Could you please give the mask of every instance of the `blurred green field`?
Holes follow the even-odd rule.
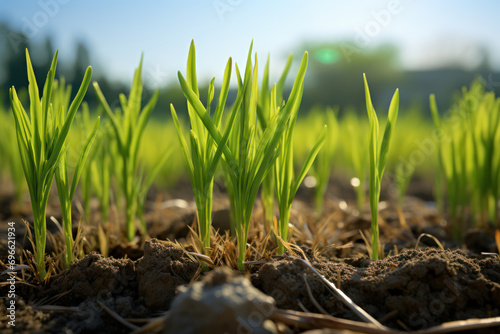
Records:
[[[427,148],[422,145],[430,138],[434,126],[428,110],[415,108],[407,110],[401,110],[397,123],[388,159],[387,176],[389,182],[398,182],[398,176],[409,180],[415,175],[421,178],[434,178],[434,171],[437,165],[437,155],[434,148],[432,152],[427,153]],[[335,144],[324,148],[333,152],[333,161],[331,167],[331,176],[348,179],[357,178],[362,182],[366,180],[368,171],[367,146],[369,127],[368,119],[364,110],[340,110],[332,109],[338,123],[337,127],[326,131],[335,137]],[[139,155],[146,174],[156,166],[162,155],[169,154],[168,160],[160,170],[153,185],[158,189],[174,189],[179,182],[187,182],[189,178],[178,140],[174,124],[170,119],[157,117],[150,120],[144,133]],[[11,180],[15,186],[17,199],[26,191],[15,138],[14,119],[5,107],[0,112],[0,126],[5,139],[0,142],[0,159],[9,163],[0,165],[3,181]],[[313,145],[317,135],[326,123],[326,110],[332,108],[319,106],[309,110],[300,110],[294,137],[294,160],[298,169],[300,162],[304,160]],[[69,154],[76,151],[84,139],[86,130],[81,126],[74,126],[70,133]],[[107,134],[110,126],[104,115],[93,152],[101,145],[114,145]],[[81,125],[83,116],[80,111],[77,116],[76,123]],[[92,119],[102,111],[94,110],[90,114]],[[169,111],[154,110],[156,114]],[[187,129],[186,118],[181,120]],[[381,119],[381,129],[386,121]]]
[[[478,79],[471,86],[456,94],[454,103],[446,110],[439,110],[442,125],[438,128],[428,105],[401,110],[395,128],[382,188],[401,203],[409,184],[423,182],[434,185],[432,192],[438,208],[453,219],[462,222],[494,222],[498,220],[498,210],[496,200],[498,196],[500,150],[494,148],[500,141],[500,132],[496,130],[498,123],[499,100],[492,93],[485,91],[484,82]],[[328,131],[329,141],[320,152],[304,184],[318,191],[316,202],[322,202],[325,189],[321,190],[320,168],[326,169],[331,183],[340,180],[352,186],[352,193],[356,193],[358,209],[367,205],[369,164],[367,151],[369,134],[369,123],[366,111],[349,108],[342,110],[334,106],[316,106],[309,110],[301,109],[296,123],[293,144],[295,170],[299,169],[324,125],[331,121]],[[154,190],[171,192],[175,196],[176,188],[189,182],[189,177],[173,122],[169,117],[157,116],[163,113],[168,116],[168,110],[154,110],[154,116],[146,126],[139,151],[139,165],[145,176],[156,168],[163,157],[169,155],[153,181]],[[84,118],[94,119],[98,114],[103,116],[97,138],[88,162],[88,173],[84,173],[76,196],[87,208],[90,198],[95,197],[103,201],[111,201],[120,206],[123,196],[118,185],[116,162],[108,161],[110,195],[102,199],[103,157],[112,158],[117,148],[110,131],[111,125],[101,109],[89,110],[88,115],[79,111],[70,133],[68,156],[74,158],[82,144],[88,131]],[[0,104],[0,129],[3,135],[0,145],[0,169],[2,182],[13,186],[16,201],[22,201],[27,195],[27,189],[20,163],[13,118],[8,108]],[[188,139],[188,120],[181,117],[182,127]],[[28,106],[26,90],[19,93],[24,105]],[[386,125],[383,117],[380,121],[381,130]],[[93,175],[100,175],[99,180],[91,180]],[[446,141],[439,140],[440,136],[447,137]],[[328,114],[334,118],[328,121]]]

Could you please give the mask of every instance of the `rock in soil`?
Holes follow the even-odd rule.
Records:
[[[226,333],[245,333],[266,334],[277,333],[275,325],[268,318],[274,310],[274,300],[253,287],[246,278],[226,268],[218,268],[206,276],[202,281],[193,283],[190,287],[181,289],[183,290],[174,300],[170,311],[165,318],[165,334]]]

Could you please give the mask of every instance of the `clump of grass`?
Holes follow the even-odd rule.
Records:
[[[276,100],[277,106],[270,106],[272,91],[272,86],[270,89],[269,78],[269,54],[268,56],[263,75],[262,84],[259,93],[257,108],[257,113],[261,132],[260,135],[262,135],[274,115],[273,112],[277,111],[277,107],[280,106],[283,100],[283,90],[286,78],[289,72],[293,60],[293,56],[289,55],[286,65],[276,86]],[[275,173],[268,173],[262,182],[261,191],[261,201],[264,213],[265,224],[266,232],[269,232],[274,216],[275,183]]]
[[[28,51],[26,50],[27,69],[29,82],[30,117],[23,107],[14,87],[9,90],[11,105],[15,120],[17,140],[24,174],[27,182],[30,195],[33,214],[35,238],[35,257],[39,278],[44,279],[46,275],[45,264],[46,222],[46,209],[49,195],[54,175],[66,148],[66,140],[77,111],[83,99],[89,85],[92,71],[89,66],[86,71],[81,85],[64,118],[59,115],[64,111],[54,109],[51,104],[52,93],[58,55],[58,50],[55,54],[44,85],[42,98],[39,97],[39,91]]]
[[[83,212],[83,219],[86,223],[90,223],[91,215],[91,210],[90,203],[92,191],[92,180],[91,169],[90,167],[95,153],[95,149],[98,144],[98,140],[94,142],[87,158],[88,162],[87,168],[82,171],[80,178],[80,190]],[[76,121],[80,128],[78,133],[76,134],[79,138],[84,136],[92,130],[92,124],[90,120],[90,111],[87,103],[83,102],[81,107],[82,111],[80,115],[80,119]]]
[[[301,90],[299,97],[295,100],[295,104],[291,108],[291,115],[279,145],[279,153],[274,166],[274,173],[276,185],[276,195],[278,204],[279,212],[278,231],[277,235],[280,237],[278,241],[278,253],[283,254],[285,250],[284,242],[288,240],[289,221],[292,202],[299,187],[312,165],[326,138],[326,125],[324,125],[322,130],[313,147],[306,158],[304,163],[296,179],[294,179],[293,156],[293,137],[294,129],[297,118],[302,92]]]
[[[112,187],[111,183],[112,175],[110,147],[114,147],[114,138],[111,127],[107,119],[101,123],[94,143],[88,157],[88,167],[83,170],[80,183],[80,188],[82,199],[82,203],[85,220],[89,224],[92,220],[90,202],[92,195],[96,197],[99,203],[101,216],[100,221],[103,223],[107,222],[109,218],[111,191]],[[92,130],[93,125],[90,119],[90,110],[87,104],[83,102],[81,116],[79,121],[80,127],[80,138],[84,136]],[[98,108],[97,114],[101,113],[102,109]]]
[[[67,269],[74,260],[72,225],[72,203],[76,188],[84,169],[85,164],[99,127],[100,117],[97,117],[78,155],[78,160],[76,161],[74,173],[71,182],[68,171],[68,165],[73,162],[68,161],[67,149],[62,150],[57,166],[55,176],[56,184],[58,192],[62,215],[62,219],[65,239],[66,250],[64,259],[64,263]],[[68,109],[71,91],[71,86],[66,86],[65,82],[62,78],[60,81],[54,81],[53,88],[53,99],[52,108],[58,112],[54,116],[59,119],[56,121],[63,125],[68,115]]]
[[[460,240],[467,221],[466,212],[471,212],[472,220],[479,226],[485,226],[490,222],[498,225],[498,210],[500,175],[500,156],[496,147],[500,139],[500,99],[495,97],[494,93],[485,91],[483,79],[476,79],[468,89],[464,87],[460,98],[452,107],[446,120],[440,119],[434,94],[430,96],[430,106],[434,122],[440,138],[438,149],[439,174],[436,189],[442,192],[442,179],[446,187],[447,206],[452,223],[452,233],[455,239]]]
[[[272,167],[279,153],[278,145],[285,130],[295,104],[300,100],[305,73],[307,66],[308,54],[305,53],[289,98],[283,109],[276,113],[260,138],[256,136],[257,107],[258,97],[258,65],[257,56],[255,56],[255,67],[252,63],[251,55],[252,45],[249,51],[243,79],[236,64],[236,72],[238,79],[238,94],[242,94],[243,98],[234,126],[230,131],[227,144],[223,146],[227,130],[224,136],[219,131],[208,113],[203,113],[203,105],[193,90],[189,86],[183,76],[179,73],[179,80],[189,102],[193,105],[198,117],[200,118],[208,132],[223,151],[225,171],[229,182],[228,188],[231,192],[235,223],[234,227],[238,245],[238,267],[243,271],[247,244],[248,232],[253,208],[259,187],[266,175]],[[276,105],[276,86],[274,86],[271,95],[271,108]]]
[[[472,157],[468,156],[466,161],[472,161],[470,172],[473,180],[471,184],[472,204],[476,225],[481,226],[485,226],[490,222],[498,225],[498,192],[500,177],[500,161],[498,153],[498,145],[500,138],[500,99],[495,97],[494,92],[485,92],[483,82],[476,80],[471,86],[469,91],[463,90],[464,98],[468,104],[462,107],[471,121],[467,123],[466,131],[468,131]]]
[[[108,104],[97,82],[94,82],[94,87],[97,93],[99,100],[111,122],[115,139],[118,147],[118,154],[121,161],[121,169],[117,174],[119,181],[120,187],[125,197],[126,203],[126,236],[129,241],[133,240],[136,234],[137,203],[140,190],[139,162],[138,155],[141,144],[141,140],[145,127],[150,115],[154,108],[158,99],[159,90],[156,90],[150,100],[141,111],[143,86],[141,78],[142,68],[142,55],[139,65],[135,72],[132,86],[128,99],[124,94],[120,94],[121,114],[115,113]],[[146,226],[141,224],[142,233],[146,234]]]
[[[368,85],[365,74],[363,75],[366,100],[366,106],[370,124],[369,154],[370,160],[370,181],[369,190],[370,204],[372,220],[371,224],[372,242],[372,259],[377,260],[379,256],[379,237],[378,214],[378,207],[382,180],[387,160],[392,132],[396,123],[399,107],[399,91],[397,88],[394,94],[389,107],[388,117],[381,144],[379,146],[379,124],[376,112],[372,104]]]
[[[457,129],[453,129],[446,126],[443,128],[438,115],[437,105],[433,96],[431,96],[431,110],[436,127],[439,132],[441,137],[446,136],[448,140],[442,141],[438,151],[439,156],[438,158],[440,169],[437,179],[441,180],[445,180],[448,205],[451,221],[452,237],[456,240],[460,240],[462,232],[465,227],[465,213],[467,202],[467,157],[470,153],[470,148],[467,144],[467,134],[463,131],[457,131],[458,129],[467,126],[457,117]]]
[[[171,105],[171,113],[174,121],[185,160],[187,164],[195,199],[197,209],[198,229],[201,244],[204,254],[210,247],[210,234],[212,210],[214,175],[225,147],[238,110],[243,98],[242,91],[239,91],[236,101],[233,106],[225,132],[220,141],[216,143],[205,127],[201,118],[196,115],[201,115],[206,118],[218,133],[220,133],[223,113],[225,108],[230,82],[232,66],[232,58],[228,60],[225,70],[220,94],[216,109],[212,118],[210,107],[214,97],[215,84],[215,78],[211,81],[209,86],[206,107],[200,102],[196,71],[196,55],[194,41],[191,41],[187,65],[187,81],[179,74],[182,89],[188,101],[187,106],[191,125],[190,136],[190,147],[184,138],[177,114],[173,105]]]
[[[91,217],[91,213],[90,202],[92,194],[92,178],[93,178],[91,166],[95,156],[96,149],[99,145],[99,139],[94,141],[94,142],[89,152],[89,156],[87,157],[88,163],[87,168],[83,169],[80,178],[80,189],[83,211],[84,220],[86,223],[90,223]],[[74,135],[79,139],[82,138],[92,131],[93,125],[90,119],[90,110],[87,102],[82,102],[82,110],[77,119],[77,124],[79,125],[80,131]],[[96,137],[98,138],[100,130],[98,131]]]

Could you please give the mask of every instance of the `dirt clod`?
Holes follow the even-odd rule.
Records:
[[[134,263],[131,259],[123,259],[105,258],[101,255],[95,252],[91,252],[81,260],[71,265],[70,270],[66,271],[54,279],[51,284],[47,294],[51,296],[70,291],[68,294],[63,296],[58,302],[59,304],[70,305],[76,305],[88,298],[96,297],[99,299],[105,299],[110,296],[129,295],[136,295],[136,279]]]
[[[144,249],[144,254],[143,258],[139,259],[136,266],[137,270],[137,281],[139,294],[144,297],[145,303],[148,308],[159,310],[167,310],[175,295],[178,286],[189,283],[196,272],[198,268],[199,264],[187,257],[182,250],[165,244],[155,239],[145,242]]]

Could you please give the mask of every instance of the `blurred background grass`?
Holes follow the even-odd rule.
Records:
[[[144,76],[146,100],[157,87],[161,90],[160,98],[144,136],[141,156],[146,169],[151,169],[158,162],[158,155],[171,149],[172,155],[159,174],[156,185],[162,187],[172,186],[188,177],[167,106],[172,102],[180,115],[186,115],[186,102],[178,86],[176,71],[183,71],[190,41],[194,38],[198,48],[198,67],[200,85],[207,84],[213,75],[220,84],[225,62],[230,55],[242,65],[252,37],[263,70],[267,53],[271,58],[271,81],[276,81],[290,53],[296,55],[291,72],[295,74],[299,55],[306,49],[311,55],[295,139],[296,159],[301,162],[316,133],[318,113],[308,113],[312,110],[324,111],[327,106],[336,108],[340,126],[333,172],[349,178],[358,177],[352,162],[353,145],[363,145],[368,128],[361,73],[366,73],[371,84],[373,100],[378,112],[384,115],[387,111],[377,106],[386,106],[396,87],[401,91],[401,109],[389,160],[388,172],[410,165],[416,167],[415,174],[431,175],[436,166],[436,154],[426,154],[418,164],[409,162],[433,129],[428,104],[429,93],[436,94],[440,111],[447,112],[462,86],[468,86],[478,74],[483,77],[485,90],[498,92],[500,84],[500,46],[497,41],[500,22],[496,17],[500,9],[500,3],[483,0],[474,2],[462,1],[365,1],[337,2],[314,0],[305,2],[280,0],[271,2],[234,0],[160,2],[108,1],[104,3],[94,0],[83,2],[60,0],[41,0],[37,2],[1,2],[0,7],[0,93],[3,160],[12,160],[9,150],[15,142],[11,117],[7,115],[8,108],[7,93],[9,87],[27,87],[26,65],[23,50],[29,47],[39,84],[43,81],[55,49],[60,48],[60,63],[57,74],[74,86],[81,81],[86,65],[94,66],[93,80],[98,81],[104,95],[111,99],[128,92],[133,72],[143,51],[145,59]],[[93,114],[98,112],[94,89],[89,89],[86,99]],[[4,174],[16,181],[16,171],[6,174],[14,163],[0,163]],[[72,144],[77,146],[79,134],[75,132]],[[228,99],[234,99],[235,90],[233,86]],[[117,99],[109,101],[112,107],[120,103]],[[200,95],[206,97],[206,85]]]

